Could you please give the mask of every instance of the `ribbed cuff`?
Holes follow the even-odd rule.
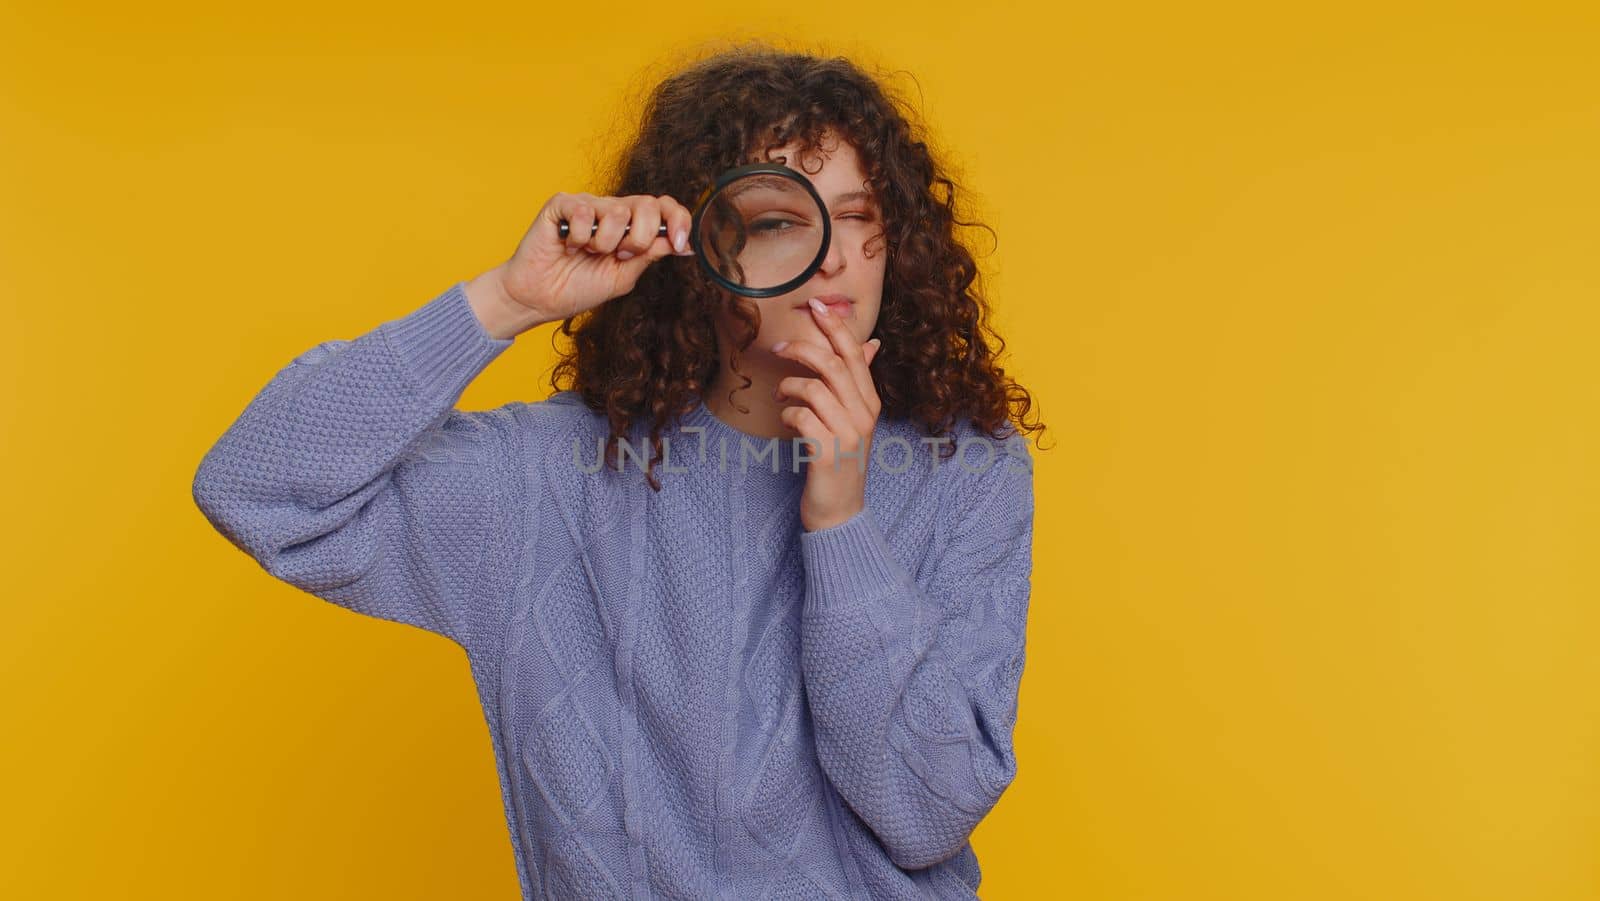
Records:
[[[417,390],[425,397],[457,397],[479,372],[514,343],[514,338],[498,339],[489,334],[470,306],[463,282],[457,282],[440,295],[405,316],[383,323],[380,328],[409,373]]]
[[[910,583],[910,578],[888,548],[879,525],[869,507],[865,507],[845,522],[828,528],[801,534],[801,549],[807,584],[806,608],[814,612],[826,610],[830,605],[852,601],[867,601],[881,598]]]

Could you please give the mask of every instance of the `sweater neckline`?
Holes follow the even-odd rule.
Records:
[[[702,398],[681,418],[681,426],[704,428],[705,446],[705,465],[715,470],[744,475],[764,476],[779,479],[802,478],[806,475],[807,463],[797,463],[797,438],[769,438],[748,434],[721,420],[709,409]],[[697,454],[698,446],[693,436],[685,436],[679,440],[687,440],[692,451]],[[774,472],[774,448],[776,452],[776,472]]]

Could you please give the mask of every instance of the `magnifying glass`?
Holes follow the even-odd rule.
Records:
[[[810,180],[785,164],[758,163],[728,169],[703,191],[695,203],[689,242],[704,272],[716,283],[735,293],[756,298],[783,295],[801,286],[821,267],[831,241],[831,226],[826,206]],[[562,239],[569,234],[569,224],[563,219],[558,226]],[[658,236],[668,235],[665,222],[658,229]],[[592,235],[599,223],[592,224]]]

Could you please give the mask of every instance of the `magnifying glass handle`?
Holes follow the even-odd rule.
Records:
[[[558,226],[559,236],[564,239],[568,237],[570,229],[569,224],[566,220],[560,220]],[[669,233],[669,229],[668,224],[663,222],[659,225],[658,232],[658,237],[667,237]],[[598,222],[593,222],[591,229],[591,237],[598,231]],[[631,223],[624,227],[625,234],[631,229]]]

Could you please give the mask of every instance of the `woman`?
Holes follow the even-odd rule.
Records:
[[[956,197],[894,99],[852,63],[756,47],[728,51],[687,68],[658,85],[607,194],[559,193],[549,199],[509,260],[355,339],[322,342],[279,371],[208,453],[195,474],[194,499],[212,524],[275,576],[342,607],[446,635],[466,649],[492,735],[523,896],[601,898],[974,898],[981,873],[967,837],[1016,774],[1012,739],[1029,591],[1033,502],[1031,456],[1008,416],[1029,399],[995,364],[972,258],[954,237]],[[797,291],[758,302],[708,283],[685,243],[690,199],[728,167],[760,160],[799,169],[826,200],[834,234],[824,265]],[[524,331],[558,319],[573,347],[554,372],[551,398],[471,413],[452,408],[465,386]]]

